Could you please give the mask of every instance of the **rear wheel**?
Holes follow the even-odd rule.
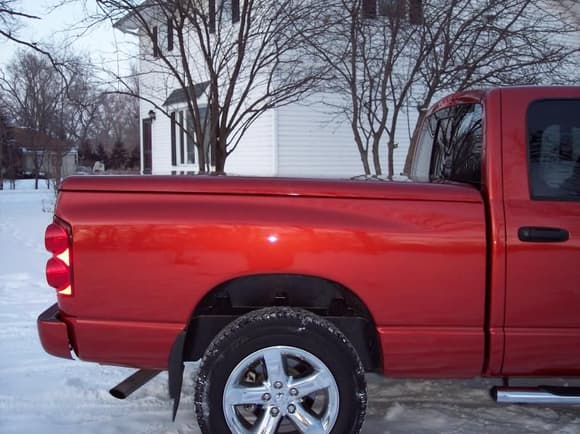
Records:
[[[362,365],[353,347],[339,330],[331,323],[305,310],[286,308],[265,308],[239,318],[227,327],[212,341],[201,362],[196,386],[195,405],[198,420],[202,433],[358,433],[363,423],[366,406],[366,387]]]

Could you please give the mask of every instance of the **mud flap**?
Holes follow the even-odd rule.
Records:
[[[173,421],[175,421],[177,411],[179,406],[183,381],[184,364],[183,361],[183,352],[186,335],[186,331],[182,331],[175,340],[169,357],[168,370],[168,385],[170,398],[172,398],[174,402],[173,407]]]

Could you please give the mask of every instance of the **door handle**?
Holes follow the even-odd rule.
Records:
[[[523,242],[536,242],[540,243],[555,242],[565,242],[569,240],[569,233],[566,229],[547,227],[521,227],[518,231],[519,240]]]

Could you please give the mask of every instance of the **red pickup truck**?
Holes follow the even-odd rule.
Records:
[[[363,424],[366,404],[365,370],[395,377],[502,377],[508,383],[493,392],[499,402],[580,403],[580,390],[546,387],[521,389],[509,387],[509,377],[580,376],[580,87],[518,87],[465,92],[448,96],[429,110],[412,157],[409,182],[355,181],[221,177],[70,177],[62,183],[52,224],[46,230],[46,246],[52,257],[47,264],[47,281],[56,289],[57,303],[38,317],[39,334],[45,350],[53,355],[107,364],[137,367],[139,371],[113,391],[123,397],[162,370],[169,370],[169,391],[178,409],[184,362],[201,359],[194,399],[199,425],[204,433],[249,432],[357,433]]]

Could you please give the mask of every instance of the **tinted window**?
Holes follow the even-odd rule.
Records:
[[[530,105],[527,115],[527,130],[530,185],[531,196],[535,199],[580,200],[580,100],[547,100],[534,102]]]
[[[450,181],[480,185],[481,181],[482,126],[482,106],[478,104],[460,104],[435,113],[434,119],[430,119],[429,125],[434,137],[433,149],[431,157],[430,174],[430,180],[435,182]]]

